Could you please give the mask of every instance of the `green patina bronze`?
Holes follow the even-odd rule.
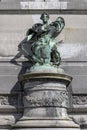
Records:
[[[62,17],[58,17],[55,21],[49,24],[48,25],[49,15],[47,13],[43,13],[40,18],[43,22],[44,23],[37,23],[32,26],[32,28],[30,28],[27,32],[25,40],[19,44],[19,48],[22,49],[23,52],[26,53],[28,59],[33,61],[34,66],[38,65],[39,66],[45,65],[52,66],[58,66],[60,63],[61,57],[60,59],[60,54],[57,50],[57,46],[56,45],[57,43],[55,39],[60,33],[63,29],[65,25],[64,19]],[[28,52],[24,47],[24,45],[25,43],[30,44],[31,52],[31,54],[29,54],[29,50]]]

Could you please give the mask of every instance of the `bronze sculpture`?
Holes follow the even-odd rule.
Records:
[[[57,50],[57,45],[56,47],[57,42],[55,41],[55,37],[57,37],[63,29],[65,25],[64,19],[62,17],[58,17],[55,21],[49,24],[48,25],[49,16],[48,14],[44,12],[44,14],[43,12],[40,18],[43,22],[44,23],[37,23],[32,26],[32,28],[30,28],[27,32],[26,37],[24,41],[25,42],[23,42],[19,44],[19,48],[25,53],[26,53],[28,59],[29,59],[30,61],[31,59],[35,66],[36,65],[49,65],[53,66],[54,65],[58,66],[60,63],[61,57],[60,59],[60,54]],[[23,46],[25,43],[29,44],[31,47],[31,53],[32,53],[30,56],[29,51],[26,50]]]

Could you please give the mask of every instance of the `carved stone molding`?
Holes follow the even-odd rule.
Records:
[[[40,106],[38,107],[45,106],[55,106],[64,107],[68,107],[68,93],[65,91],[49,91],[51,92],[45,91],[47,92],[40,92],[42,93],[39,92],[38,94],[34,93],[33,95],[33,93],[29,95],[25,96],[24,97],[24,106],[27,107],[34,107],[38,106],[36,107]]]
[[[9,105],[8,96],[0,96],[0,105]]]
[[[18,95],[12,95],[8,94],[10,95],[0,95],[0,106],[7,105],[13,105],[14,106],[18,105]]]
[[[72,101],[73,104],[76,105],[87,105],[87,95],[85,96],[86,95],[80,96],[82,95],[75,95],[77,96],[73,96]]]

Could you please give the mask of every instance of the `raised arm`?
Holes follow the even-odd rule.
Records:
[[[63,18],[61,17],[59,17],[47,27],[49,27],[49,33],[48,33],[51,37],[55,37],[54,38],[58,36],[63,29],[65,25],[65,22]]]

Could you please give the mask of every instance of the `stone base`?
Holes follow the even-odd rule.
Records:
[[[79,125],[74,123],[70,118],[64,119],[51,118],[47,119],[37,119],[29,118],[31,119],[25,118],[21,118],[16,124],[14,127],[15,130],[21,129],[22,130],[27,129],[28,130],[32,130],[30,129],[35,130],[46,130],[50,129],[55,130],[62,130],[60,129],[65,130],[70,130],[68,129],[73,130],[79,130]]]
[[[80,128],[15,128],[15,130],[20,130],[18,129],[22,130],[26,130],[24,129],[29,130],[80,130]]]
[[[28,71],[27,69],[27,73],[55,73],[64,74],[65,73],[63,69],[59,67],[54,66],[47,64],[43,65],[36,65],[32,66]]]
[[[35,70],[35,72],[29,73],[26,74],[21,77],[20,76],[20,81],[24,86],[24,94],[25,94],[23,98],[24,107],[24,111],[23,116],[15,125],[13,129],[18,130],[32,130],[30,129],[37,130],[46,130],[50,129],[54,130],[55,129],[60,130],[64,129],[65,130],[79,130],[79,125],[75,124],[68,116],[67,112],[68,102],[68,96],[67,89],[66,89],[69,85],[71,83],[72,77],[61,72],[64,72],[60,69],[58,69],[58,73],[57,74],[57,69],[50,67],[48,72],[48,67],[47,69],[43,69],[46,67],[41,66],[40,70],[36,73],[38,67],[31,69],[34,70]],[[56,72],[53,71],[56,70]],[[42,71],[45,70],[47,71]]]
[[[1,116],[0,119],[0,130],[11,130],[11,127],[12,123],[9,118],[8,115],[6,119],[4,116]]]

